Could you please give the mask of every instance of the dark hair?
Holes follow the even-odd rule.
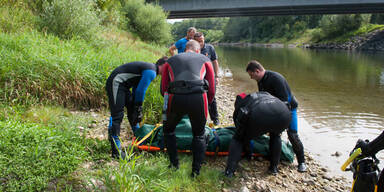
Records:
[[[249,62],[246,69],[246,72],[251,71],[253,72],[254,71],[257,69],[260,70],[264,70],[264,67],[258,62],[259,61],[253,60]]]
[[[168,59],[168,57],[167,56],[163,56],[163,57],[157,60],[156,62],[156,66],[160,66],[166,63]]]
[[[202,36],[204,36],[202,32],[196,32],[194,36],[194,38],[198,38]]]

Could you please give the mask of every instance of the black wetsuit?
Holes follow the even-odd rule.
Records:
[[[201,54],[202,54],[208,57],[211,61],[212,62],[216,60],[217,60],[217,55],[213,46],[210,44],[205,43],[203,48],[201,48]],[[209,104],[208,107],[209,114],[212,121],[218,121],[218,114],[217,105],[215,97],[214,96],[212,103]],[[217,71],[216,72],[217,74]]]
[[[237,97],[235,103],[235,110],[233,116],[236,128],[236,132],[232,139],[230,146],[226,170],[232,173],[236,170],[239,159],[240,161],[243,147],[247,145],[251,139],[255,139],[260,136],[266,133],[270,133],[270,152],[271,150],[270,158],[271,166],[276,166],[279,162],[281,150],[281,140],[280,135],[282,131],[288,127],[291,119],[290,111],[282,101],[266,92],[256,92],[258,93],[253,93],[243,98],[239,95]]]
[[[120,148],[120,141],[119,137],[120,133],[120,127],[122,120],[124,116],[124,107],[128,108],[127,109],[127,116],[133,131],[138,128],[138,124],[134,124],[132,120],[136,117],[133,117],[134,106],[141,106],[143,102],[146,90],[153,79],[156,77],[157,71],[156,65],[151,63],[141,62],[138,61],[125,64],[118,67],[111,73],[107,80],[106,85],[106,89],[109,100],[109,105],[111,114],[109,128],[108,126],[109,139],[111,143],[112,151],[112,155],[115,156],[119,154],[117,150],[121,149]],[[132,91],[130,90],[132,87]]]
[[[164,130],[165,142],[172,166],[178,167],[178,163],[176,143],[176,139],[174,132],[176,126],[184,115],[188,115],[190,119],[193,134],[192,147],[193,156],[192,171],[195,174],[199,174],[200,167],[205,155],[205,151],[206,147],[204,135],[206,119],[208,111],[207,106],[208,102],[211,103],[215,93],[214,72],[210,60],[206,57],[200,54],[189,52],[185,52],[169,58],[163,69],[161,88],[162,94],[168,92],[167,120],[165,121]]]
[[[304,148],[302,143],[298,135],[297,130],[298,132],[297,123],[297,110],[298,102],[292,94],[289,86],[285,78],[280,74],[276,72],[267,70],[264,75],[262,79],[258,83],[259,91],[265,91],[278,98],[282,101],[285,102],[290,109],[292,118],[290,125],[288,127],[288,137],[291,144],[296,155],[299,164],[305,162],[304,152]]]

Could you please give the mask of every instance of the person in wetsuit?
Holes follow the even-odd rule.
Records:
[[[214,48],[211,44],[205,43],[205,39],[203,33],[201,32],[196,32],[193,39],[200,43],[200,53],[208,57],[211,61],[212,62],[215,74],[215,83],[217,83],[217,81],[219,70],[219,65],[216,52]],[[216,99],[214,98],[211,104],[208,105],[209,113],[211,120],[212,120],[214,125],[218,125],[220,124],[219,117],[217,109],[217,106]]]
[[[164,66],[164,70],[162,74],[161,91],[162,95],[168,94],[168,103],[166,119],[164,126],[164,133],[165,143],[170,161],[170,167],[179,168],[179,162],[177,152],[175,130],[176,126],[184,115],[188,115],[191,123],[193,136],[192,143],[192,152],[193,156],[192,169],[192,177],[199,175],[200,171],[201,165],[205,157],[206,146],[205,129],[206,120],[208,112],[208,103],[212,103],[215,93],[214,71],[211,63],[209,59],[200,53],[200,45],[195,40],[190,40],[186,46],[186,52],[169,58]]]
[[[246,96],[244,93],[237,95],[235,103],[235,110],[233,114],[233,118],[236,127],[236,131],[231,141],[229,149],[229,154],[225,171],[225,175],[229,177],[233,176],[241,157],[243,147],[249,145],[249,141],[269,132],[270,137],[269,147],[270,149],[270,170],[272,174],[276,174],[277,167],[279,163],[282,145],[280,136],[283,130],[285,130],[289,124],[291,119],[290,111],[282,101],[266,92],[257,92]]]
[[[142,105],[146,91],[151,82],[156,76],[158,74],[162,73],[163,67],[167,58],[163,57],[156,62],[156,64],[138,61],[124,64],[114,69],[108,78],[106,84],[106,90],[108,98],[111,116],[110,117],[110,122],[108,128],[108,138],[111,144],[112,153],[112,157],[119,158],[120,154],[123,159],[125,158],[125,154],[121,149],[119,136],[120,134],[120,127],[124,114],[124,107],[127,107],[127,116],[133,132],[139,128],[139,124],[142,119]]]
[[[257,61],[253,60],[248,63],[246,70],[251,78],[258,82],[258,87],[259,91],[265,91],[278,98],[282,101],[286,103],[287,107],[291,110],[292,119],[287,131],[289,140],[292,145],[294,151],[296,155],[298,163],[298,172],[306,172],[307,168],[306,167],[304,153],[304,148],[298,134],[297,119],[297,110],[298,102],[292,94],[289,86],[286,80],[282,75],[278,73],[273,71],[265,70],[263,66]]]

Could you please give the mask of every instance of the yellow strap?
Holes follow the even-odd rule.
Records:
[[[352,187],[350,192],[353,192],[354,187],[356,179],[358,178],[356,177],[357,178],[353,180]]]
[[[138,142],[134,143],[134,146],[138,146],[139,145],[147,139],[156,129],[162,125],[163,124],[156,124],[155,128],[146,135]]]
[[[358,156],[362,153],[362,152],[361,148],[359,148],[355,150],[352,154],[347,160],[341,167],[341,170],[344,171],[345,171],[346,167]]]

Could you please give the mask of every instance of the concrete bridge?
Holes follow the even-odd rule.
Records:
[[[321,14],[336,14],[359,13],[384,13],[384,0],[146,0],[146,2],[157,3],[164,8],[164,10],[169,12],[169,19],[180,18],[195,18],[218,17],[247,16],[287,15]]]

